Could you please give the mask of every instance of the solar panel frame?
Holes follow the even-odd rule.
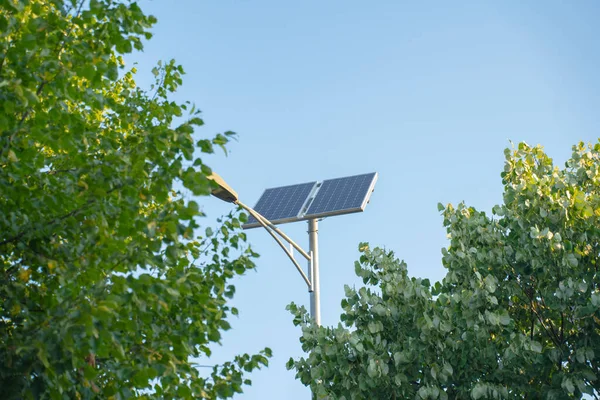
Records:
[[[324,218],[330,216],[360,212],[364,211],[377,180],[377,173],[368,173],[347,177],[325,180],[322,184],[308,208],[302,219]]]
[[[297,221],[299,214],[313,190],[317,182],[315,181],[305,183],[266,189],[261,196],[253,209],[274,224],[279,224]],[[246,224],[242,226],[243,230],[261,226],[255,218],[250,216]]]

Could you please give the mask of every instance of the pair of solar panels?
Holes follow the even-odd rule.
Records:
[[[275,225],[285,223],[364,211],[377,180],[377,172],[353,176],[326,180],[321,182],[317,181],[281,187],[266,189],[253,209]],[[261,226],[255,218],[250,217],[247,223],[243,225],[244,230]]]

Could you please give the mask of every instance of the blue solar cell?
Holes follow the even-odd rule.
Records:
[[[346,213],[358,211],[362,211],[362,207],[375,178],[376,173],[371,173],[355,176],[326,180],[322,184],[306,213],[305,218],[314,217],[327,214],[336,213]]]
[[[285,220],[296,218],[302,207],[316,183],[315,181],[307,183],[269,189],[266,189],[254,208],[257,212],[273,223],[285,222]],[[255,218],[250,217],[244,227],[250,227],[255,226],[259,223]]]

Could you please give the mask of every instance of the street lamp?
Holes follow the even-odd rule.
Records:
[[[238,205],[248,212],[257,221],[245,224],[242,228],[250,228],[256,226],[263,226],[288,256],[300,274],[307,286],[310,294],[310,314],[317,326],[321,326],[318,249],[318,219],[326,217],[364,211],[377,180],[377,173],[371,173],[316,182],[281,187],[266,190],[259,200],[255,208],[260,208],[262,213],[273,216],[270,220],[254,209],[245,205],[240,201],[236,192],[217,174],[213,173],[209,178],[218,185],[211,192],[214,196],[224,201]],[[305,251],[276,226],[275,223],[295,222],[293,221],[308,220],[309,252]],[[293,256],[292,248],[297,250],[308,262],[308,277]],[[281,239],[285,240],[292,246],[288,249]],[[314,392],[311,398],[316,399]]]

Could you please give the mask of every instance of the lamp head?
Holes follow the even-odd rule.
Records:
[[[212,190],[211,193],[214,196],[226,202],[233,203],[238,202],[238,196],[236,192],[217,174],[214,172],[208,176],[208,179],[214,181],[218,186],[218,188]]]

